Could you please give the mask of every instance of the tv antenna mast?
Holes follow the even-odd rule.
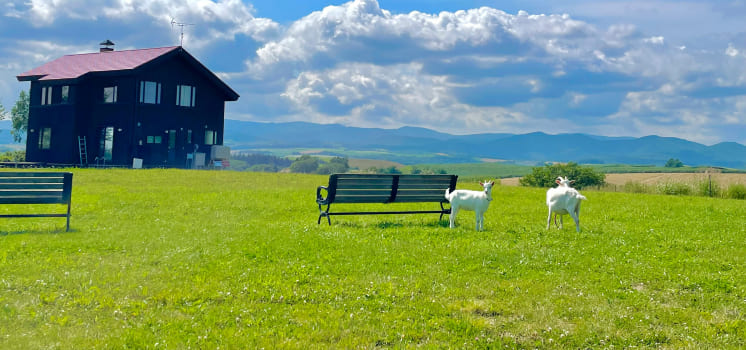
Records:
[[[174,25],[176,25],[180,27],[180,46],[183,46],[184,31],[184,27],[187,26],[191,26],[196,24],[185,23],[175,22],[177,21],[173,18],[172,17],[170,24],[171,23],[172,29]]]

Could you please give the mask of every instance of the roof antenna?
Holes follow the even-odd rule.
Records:
[[[171,22],[170,22],[173,29],[174,24],[180,27],[180,46],[183,46],[184,28],[184,26],[190,26],[195,24],[184,23],[176,22],[175,18],[172,17]]]

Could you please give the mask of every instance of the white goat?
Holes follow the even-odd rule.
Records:
[[[445,197],[451,204],[450,223],[450,228],[454,228],[455,217],[460,209],[474,211],[476,216],[476,230],[479,231],[483,229],[484,214],[487,210],[492,199],[492,188],[494,184],[494,181],[486,182],[479,182],[483,187],[484,191],[458,190],[451,192],[446,188]]]
[[[562,216],[565,214],[569,214],[573,219],[575,223],[577,232],[580,232],[579,219],[579,213],[581,200],[586,200],[587,198],[579,193],[576,189],[569,187],[574,182],[560,176],[555,181],[559,186],[555,188],[550,188],[547,192],[546,201],[549,211],[547,222],[547,229],[549,229],[553,212],[555,215],[555,226],[556,224],[556,215],[559,214],[560,218],[560,223],[559,227],[563,228]]]

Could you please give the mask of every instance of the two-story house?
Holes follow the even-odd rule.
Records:
[[[18,81],[30,81],[30,103],[26,143],[26,161],[56,164],[98,164],[129,166],[137,157],[147,166],[188,167],[193,153],[210,153],[211,146],[223,144],[225,101],[237,101],[239,95],[191,55],[182,46],[116,51],[109,47],[114,44],[106,40],[99,52],[64,56],[17,76]]]

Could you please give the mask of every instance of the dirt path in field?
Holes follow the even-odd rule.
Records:
[[[634,182],[644,184],[654,184],[668,181],[685,183],[703,181],[708,178],[708,174],[698,173],[628,173],[626,174],[606,174],[606,183],[616,185],[623,185],[628,182]],[[728,185],[736,183],[746,184],[746,174],[715,173],[711,175],[713,180],[722,185]],[[519,177],[505,178],[500,180],[501,185],[514,186],[519,186]]]

